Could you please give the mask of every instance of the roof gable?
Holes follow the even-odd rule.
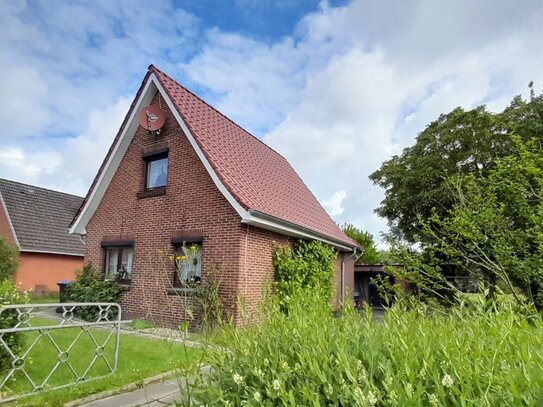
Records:
[[[80,233],[97,206],[112,176],[137,127],[137,121],[134,117],[141,107],[149,103],[154,89],[160,92],[219,189],[240,215],[243,222],[294,236],[318,239],[348,250],[356,246],[339,228],[322,207],[285,158],[158,69],[151,65],[127,116],[108,153],[78,215],[73,223],[71,232]],[[126,148],[117,148],[124,142]]]
[[[67,233],[70,223],[82,202],[83,198],[60,192],[28,185],[0,178],[0,193],[17,245],[21,251],[50,253],[83,256],[86,247],[77,236]]]

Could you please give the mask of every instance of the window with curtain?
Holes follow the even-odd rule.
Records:
[[[198,281],[200,282],[202,269],[202,242],[192,242],[190,243],[184,242],[180,244],[174,244],[174,270],[173,283],[174,287],[184,287]]]

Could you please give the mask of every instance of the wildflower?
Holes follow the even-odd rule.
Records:
[[[325,388],[324,390],[326,395],[329,397],[333,394],[333,389],[331,385],[329,383]]]
[[[289,368],[288,362],[284,361],[281,363],[281,367],[284,371],[289,372],[290,370],[290,366]]]
[[[405,386],[405,390],[409,398],[410,397],[413,395],[413,388],[411,383],[407,383]]]
[[[258,391],[253,394],[253,398],[258,402],[260,402],[262,398],[260,393]]]
[[[430,406],[435,407],[439,406],[438,405],[438,399],[436,395],[437,394],[430,394],[428,397],[429,402]]]
[[[398,403],[398,398],[397,394],[395,390],[393,390],[389,393],[388,397],[389,403],[392,405],[397,405]]]
[[[258,368],[257,367],[254,371],[255,376],[261,379],[263,378],[264,374],[262,370]]]
[[[225,402],[224,400],[224,407],[232,407],[232,403],[230,401],[226,400]]]
[[[243,376],[239,375],[240,374],[236,373],[233,375],[233,379],[236,384],[239,385],[243,382]]]
[[[454,382],[451,376],[447,374],[446,373],[443,377],[442,381],[442,385],[445,387],[450,388],[453,384]]]
[[[297,371],[301,370],[301,366],[300,363],[297,362],[294,367],[294,370]]]
[[[269,360],[266,358],[264,358],[264,362],[263,360],[264,366],[268,366],[269,364]]]
[[[354,392],[355,399],[357,403],[357,405],[361,406],[365,406],[366,404],[366,398],[361,389],[357,387]]]
[[[370,391],[368,393],[367,399],[370,405],[373,406],[377,403],[377,399],[375,395]]]
[[[273,389],[276,391],[280,390],[281,386],[281,385],[279,381],[280,380],[273,380]]]

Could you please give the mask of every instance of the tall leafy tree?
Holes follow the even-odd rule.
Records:
[[[543,138],[543,95],[534,96],[533,92],[528,102],[517,96],[502,113],[490,113],[482,106],[468,111],[458,108],[447,114],[442,115],[419,134],[414,145],[405,149],[401,155],[395,156],[383,163],[379,169],[370,175],[371,181],[385,189],[385,197],[376,211],[381,216],[387,219],[393,236],[411,243],[431,243],[421,231],[421,221],[437,216],[441,219],[447,216],[455,201],[454,196],[447,183],[454,177],[472,175],[477,178],[485,178],[498,158],[507,156],[514,152],[515,148],[512,138],[513,133],[524,140],[532,138]]]
[[[351,224],[345,224],[341,226],[343,230],[347,236],[359,243],[363,250],[363,254],[357,259],[357,264],[376,264],[381,263],[381,257],[379,252],[376,247],[373,235],[368,232],[358,228]]]

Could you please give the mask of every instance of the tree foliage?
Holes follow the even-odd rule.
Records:
[[[526,299],[539,309],[543,309],[543,195],[543,96],[532,95],[528,102],[516,97],[507,109],[498,114],[490,114],[482,106],[467,113],[459,109],[441,117],[420,134],[414,147],[404,150],[403,154],[385,163],[372,177],[378,183],[387,188],[385,199],[377,210],[391,223],[393,241],[407,243],[411,248],[396,245],[397,260],[405,264],[405,269],[394,271],[417,285],[424,291],[447,299],[456,289],[443,275],[467,274],[489,283],[491,297],[496,282],[521,303]]]
[[[420,233],[422,220],[426,220],[433,216],[446,217],[455,202],[455,198],[448,182],[453,178],[471,174],[476,177],[486,177],[498,158],[505,157],[515,152],[515,145],[512,139],[513,133],[525,141],[534,137],[539,139],[543,138],[543,95],[532,96],[528,102],[519,97],[514,98],[509,106],[502,113],[490,113],[483,105],[469,111],[458,108],[447,114],[442,115],[419,134],[414,145],[403,150],[402,154],[384,162],[380,168],[370,175],[370,180],[385,189],[385,197],[376,211],[381,216],[387,219],[393,236],[405,240],[410,243],[424,243],[425,236]]]
[[[357,259],[357,264],[378,264],[381,262],[380,253],[377,249],[375,243],[373,235],[370,233],[358,228],[351,224],[343,224],[342,228],[346,235],[357,242],[362,248],[363,252],[362,256]]]
[[[0,236],[0,281],[11,279],[14,275],[18,267],[19,263],[19,253],[17,249],[14,245],[10,243],[4,238]]]

